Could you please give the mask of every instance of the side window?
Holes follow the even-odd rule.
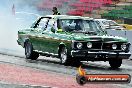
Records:
[[[51,31],[52,27],[54,30],[57,30],[57,21],[53,19],[50,19],[47,26],[46,30],[49,31]]]
[[[95,21],[96,23],[100,25],[100,22],[99,21]]]
[[[101,25],[99,21],[95,21],[98,26],[101,27]]]
[[[39,28],[43,30],[47,27],[47,25],[49,18],[42,18],[38,24],[37,28]]]

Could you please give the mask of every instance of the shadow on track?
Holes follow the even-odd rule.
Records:
[[[81,64],[82,68],[89,70],[93,70],[102,71],[106,71],[104,70],[109,71],[113,71],[111,70],[115,71],[119,71],[119,72],[123,70],[123,68],[114,69],[106,65],[100,64],[95,64],[97,63],[93,64],[95,63],[90,64],[92,63],[83,63]],[[54,66],[58,65],[56,66],[60,65],[58,66],[64,66],[60,62],[60,60],[56,58],[48,57],[48,60],[47,57],[42,57],[44,58],[40,58],[36,60],[34,60],[26,59],[26,62],[30,63],[41,64],[42,65],[46,63],[49,64],[53,64]],[[78,66],[70,66],[71,67],[79,68],[78,67]],[[68,66],[66,66],[64,67],[68,67],[70,67]]]

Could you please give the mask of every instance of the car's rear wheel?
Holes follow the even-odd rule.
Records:
[[[73,58],[69,56],[68,55],[66,47],[62,47],[60,51],[60,56],[61,64],[75,66],[80,66],[81,64],[80,60],[76,59],[78,58]]]
[[[110,60],[109,63],[111,67],[112,68],[116,69],[120,67],[122,63],[122,59],[117,59],[119,60]]]
[[[25,45],[25,53],[26,59],[36,60],[39,56],[39,53],[33,51],[33,47],[31,43],[30,42],[26,42]]]

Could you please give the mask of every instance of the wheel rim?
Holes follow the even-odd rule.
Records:
[[[65,49],[62,49],[61,54],[61,62],[64,63],[66,62],[67,58],[67,49],[63,48]]]
[[[28,57],[31,53],[31,48],[29,44],[27,44],[26,49],[26,54]]]

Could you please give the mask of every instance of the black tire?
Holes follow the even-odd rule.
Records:
[[[83,64],[81,63],[79,58],[72,58],[71,61],[73,63],[72,66],[77,67],[81,66]]]
[[[68,58],[67,51],[66,47],[62,47],[59,53],[60,54],[60,58],[61,64],[68,65],[69,59]]]
[[[78,58],[72,58],[70,55],[69,57],[67,51],[66,47],[62,47],[59,54],[60,54],[59,57],[60,55],[61,64],[73,66],[80,66],[81,65],[80,60],[76,59]]]
[[[39,56],[39,53],[33,51],[33,47],[31,43],[30,42],[26,42],[25,45],[25,53],[26,59],[36,60]]]
[[[119,60],[110,60],[109,63],[111,67],[111,68],[116,69],[120,67],[122,63],[122,59],[117,59]]]

